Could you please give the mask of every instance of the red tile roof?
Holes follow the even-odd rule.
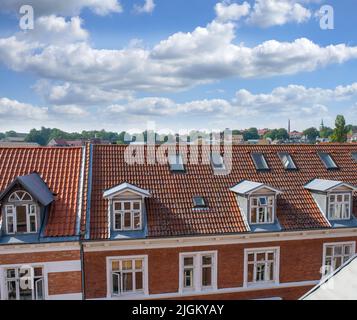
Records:
[[[54,237],[59,237],[72,236],[76,235],[77,211],[78,213],[79,184],[81,171],[82,155],[82,148],[57,148],[47,147],[39,148],[0,148],[0,192],[4,190],[16,177],[29,174],[36,171],[42,178],[48,186],[51,191],[57,195],[55,202],[51,205],[47,224],[45,228],[45,236]]]
[[[92,239],[103,239],[108,238],[108,219],[107,202],[103,198],[103,191],[124,182],[130,183],[150,191],[153,196],[146,200],[148,219],[148,229],[149,237],[158,237],[217,234],[246,232],[247,230],[234,195],[229,189],[243,179],[265,183],[284,192],[278,197],[277,208],[277,216],[283,230],[292,230],[326,228],[328,224],[310,194],[304,187],[306,183],[315,178],[338,180],[357,185],[357,163],[351,158],[351,151],[357,152],[357,145],[333,145],[285,145],[255,146],[241,145],[233,146],[233,168],[231,174],[224,176],[215,176],[210,165],[204,164],[186,164],[186,174],[172,174],[167,165],[127,165],[124,160],[124,153],[126,146],[102,145],[93,145],[93,174],[90,221],[90,235]],[[251,152],[263,152],[271,169],[267,172],[257,172],[250,156]],[[285,171],[276,152],[290,152],[299,170],[297,171]],[[318,156],[317,151],[329,152],[341,169],[332,171],[326,170]],[[200,211],[192,209],[192,198],[198,195],[203,196],[208,202],[208,209]],[[357,199],[355,195],[354,200],[354,214],[357,214]]]

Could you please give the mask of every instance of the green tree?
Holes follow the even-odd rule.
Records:
[[[259,139],[259,136],[257,128],[251,128],[249,129],[245,131],[244,130],[243,136],[245,141],[250,140],[255,140]]]
[[[0,140],[5,138],[7,136],[3,133],[0,133]]]
[[[331,136],[333,133],[333,129],[329,127],[323,127],[322,129],[321,127],[319,134],[320,138],[327,138],[331,137]]]
[[[319,131],[314,127],[310,127],[312,128],[309,128],[303,131],[303,133],[310,142],[315,142],[317,137],[319,137]]]
[[[335,128],[331,137],[332,141],[342,143],[347,141],[347,135],[349,130],[347,126],[346,125],[345,119],[343,115],[337,115],[335,123]]]
[[[11,130],[12,131],[8,131],[5,133],[6,137],[17,137],[17,133],[15,131]]]

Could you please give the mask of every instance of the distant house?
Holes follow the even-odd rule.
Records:
[[[79,147],[83,146],[87,143],[96,144],[111,144],[111,142],[107,140],[97,139],[99,138],[94,138],[92,139],[79,139],[75,140],[55,139],[51,139],[47,145],[47,146],[52,147]]]
[[[36,143],[30,142],[27,142],[25,141],[27,134],[21,133],[17,133],[17,136],[15,137],[7,137],[3,139],[0,140],[0,147],[33,147],[40,146]]]
[[[233,135],[232,136],[232,143],[235,145],[242,144],[244,143],[244,139],[243,135],[239,134],[235,134]]]
[[[357,142],[357,131],[353,131],[351,135],[350,133],[347,137],[347,141],[351,143],[353,142]]]
[[[264,137],[267,132],[268,134],[269,130],[270,129],[265,128],[264,129],[260,129],[258,130],[258,134],[260,137]]]

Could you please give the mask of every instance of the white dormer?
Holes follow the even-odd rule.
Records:
[[[321,211],[324,215],[329,221],[346,220],[350,220],[351,218],[353,205],[352,204],[353,192],[357,190],[357,188],[349,184],[339,181],[328,180],[320,179],[315,179],[304,186],[306,189],[310,190],[314,199]]]
[[[276,196],[282,192],[270,186],[261,183],[244,180],[229,190],[237,194],[237,199],[239,206],[247,221],[249,225],[253,225],[274,224],[276,219]]]
[[[145,209],[145,199],[151,196],[150,192],[128,183],[123,183],[104,192],[103,197],[108,200],[108,210],[111,222],[112,220],[111,227],[113,231],[135,231],[144,229],[143,222],[143,216]]]

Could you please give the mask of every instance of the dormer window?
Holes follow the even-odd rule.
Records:
[[[352,152],[352,158],[356,163],[357,161],[357,152]]]
[[[9,196],[7,204],[5,204],[5,210],[6,232],[7,234],[26,233],[36,233],[38,228],[37,217],[37,206],[33,199],[31,195],[25,191],[16,191]]]
[[[138,230],[142,229],[141,222],[141,218],[142,214],[141,209],[141,201],[113,201],[114,211],[114,230],[118,231],[127,230]]]
[[[123,183],[105,191],[103,197],[108,200],[108,202],[111,224],[111,230],[116,232],[139,231],[144,229],[146,221],[145,217],[145,198],[151,197],[150,192],[128,183]]]
[[[314,179],[305,186],[305,188],[311,191],[312,196],[319,208],[327,219],[330,221],[331,225],[338,225],[345,221],[352,219],[352,193],[357,190],[357,188],[349,184],[339,181],[328,180],[318,179]]]
[[[351,213],[351,195],[350,193],[347,193],[343,194],[330,194],[329,197],[328,216],[329,220],[346,220],[350,219]]]
[[[250,230],[254,232],[270,230],[271,231],[275,231],[280,230],[280,225],[276,216],[276,198],[281,191],[262,183],[244,180],[229,190],[236,193],[239,207],[247,226]]]
[[[274,222],[275,201],[275,197],[273,196],[254,196],[250,197],[250,224],[270,224]]]

